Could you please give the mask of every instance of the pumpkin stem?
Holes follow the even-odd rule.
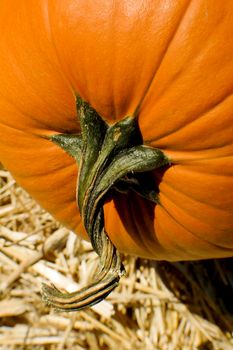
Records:
[[[158,201],[157,193],[147,178],[147,172],[170,163],[162,151],[143,145],[136,118],[126,117],[113,125],[107,125],[92,107],[87,103],[78,98],[77,107],[81,131],[81,135],[72,135],[66,134],[54,135],[50,139],[61,147],[76,160],[79,166],[77,193],[77,202],[83,222],[93,247],[100,258],[100,269],[96,280],[88,286],[74,293],[62,293],[53,286],[43,285],[42,292],[44,300],[56,309],[70,311],[79,310],[95,304],[103,299],[118,285],[120,277],[125,273],[119,253],[110,240],[104,228],[104,214],[103,207],[105,198],[110,189],[114,188],[119,191],[124,192],[130,189],[135,191],[142,196],[157,203]]]

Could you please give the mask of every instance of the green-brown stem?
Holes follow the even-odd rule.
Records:
[[[158,198],[156,191],[146,179],[147,172],[170,163],[162,151],[143,145],[136,118],[127,117],[111,126],[107,125],[90,105],[78,98],[77,107],[81,131],[81,135],[60,134],[52,136],[51,140],[62,148],[76,160],[79,166],[77,193],[77,202],[83,222],[93,247],[99,256],[101,265],[97,280],[88,286],[74,293],[62,293],[53,286],[43,285],[43,297],[45,301],[57,309],[69,311],[79,310],[97,303],[107,296],[118,284],[120,278],[124,272],[119,253],[108,237],[104,227],[104,216],[103,207],[105,195],[113,188],[120,191],[133,190],[147,199],[157,202]],[[145,180],[139,174],[144,173]]]

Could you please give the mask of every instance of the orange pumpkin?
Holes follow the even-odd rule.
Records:
[[[77,167],[74,159],[47,137],[62,133],[74,134],[80,132],[75,103],[77,95],[88,102],[108,124],[112,125],[126,117],[137,115],[138,125],[145,145],[162,150],[173,163],[169,166],[153,171],[153,179],[159,190],[159,204],[155,204],[130,191],[126,193],[113,192],[104,205],[105,228],[111,240],[120,251],[152,259],[187,260],[233,256],[233,40],[233,4],[232,0],[220,1],[157,0],[115,1],[60,0],[22,1],[0,0],[0,160],[12,173],[18,182],[45,208],[59,220],[83,237],[87,238],[76,204],[75,194]]]

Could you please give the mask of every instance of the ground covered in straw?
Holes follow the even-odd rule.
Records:
[[[0,349],[9,350],[60,350],[64,349],[91,350],[105,349],[142,350],[233,350],[232,332],[233,328],[233,284],[232,259],[190,263],[158,263],[130,257],[123,257],[127,273],[116,290],[104,301],[88,310],[72,313],[63,313],[55,312],[42,302],[40,292],[42,282],[50,281],[60,288],[72,291],[86,284],[98,266],[98,260],[89,243],[79,240],[76,235],[59,225],[44,211],[18,186],[8,172],[0,167],[0,290],[1,294],[0,307]]]

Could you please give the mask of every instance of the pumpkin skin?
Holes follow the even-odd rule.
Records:
[[[105,205],[105,227],[112,241],[120,251],[150,259],[181,260],[226,257],[233,256],[233,43],[231,39],[233,31],[233,1],[227,0],[220,5],[217,0],[184,1],[150,0],[125,1],[49,0],[35,1],[19,0],[16,7],[14,0],[1,0],[0,5],[0,160],[12,173],[16,179],[39,203],[59,220],[83,237],[87,238],[77,207],[75,196],[77,168],[73,159],[57,146],[40,136],[61,133],[78,133],[79,129],[75,106],[75,98],[78,94],[85,100],[110,124],[134,113],[138,107],[138,121],[144,144],[161,149],[172,161],[172,166],[154,174],[155,183],[159,183],[160,205],[155,205],[130,192],[126,195],[116,193]]]

